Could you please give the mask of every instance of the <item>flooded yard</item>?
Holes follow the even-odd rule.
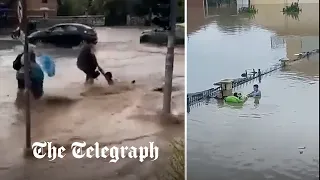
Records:
[[[315,55],[309,59],[304,59],[285,68],[263,77],[260,84],[257,80],[234,90],[243,94],[251,93],[253,84],[258,84],[262,93],[262,97],[258,102],[251,98],[242,106],[230,106],[216,100],[209,100],[192,107],[188,117],[187,135],[188,147],[188,179],[251,180],[273,179],[278,180],[311,180],[319,178],[319,61],[319,56]],[[280,11],[282,5],[256,5],[258,12],[255,16],[251,16],[237,13],[237,7],[225,7],[221,9],[196,7],[188,9],[188,93],[200,91],[211,88],[214,83],[226,78],[238,78],[246,69],[267,69],[284,57],[292,59],[294,54],[319,48],[318,34],[319,18],[310,14],[318,14],[318,4],[300,4],[303,10],[298,19],[284,16]]]

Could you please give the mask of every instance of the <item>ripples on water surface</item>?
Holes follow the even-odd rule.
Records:
[[[32,104],[32,141],[51,141],[55,143],[67,145],[76,140],[82,140],[89,144],[96,142],[102,143],[117,142],[132,138],[141,137],[159,132],[163,128],[155,120],[149,121],[149,116],[145,117],[146,112],[156,112],[161,105],[161,94],[149,90],[163,81],[163,71],[166,48],[139,44],[140,29],[126,28],[102,28],[96,28],[99,38],[99,42],[96,47],[96,55],[100,65],[107,70],[112,72],[118,81],[114,86],[106,87],[106,81],[100,76],[93,87],[87,87],[83,86],[84,74],[76,68],[76,58],[80,50],[80,46],[73,49],[52,48],[45,45],[35,47],[35,51],[47,54],[53,57],[56,63],[57,70],[54,78],[45,77],[44,86],[45,96]],[[23,105],[16,95],[15,71],[12,70],[12,63],[16,57],[22,50],[21,43],[7,39],[0,39],[0,145],[2,145],[0,149],[0,179],[11,179],[1,175],[7,172],[14,175],[28,176],[33,171],[24,170],[24,166],[18,163],[24,162],[20,155],[25,141],[23,111],[20,111],[21,106],[15,107],[15,100],[17,105]],[[174,98],[173,109],[176,113],[184,112],[183,95],[184,72],[184,48],[176,48],[175,65],[175,70],[178,74],[174,73],[174,85],[178,87],[177,91],[173,94]],[[37,166],[30,165],[27,161],[25,165],[35,170]],[[15,171],[14,166],[19,166],[23,171]],[[129,84],[133,80],[137,80],[135,85]],[[167,137],[172,136],[171,132],[166,132]],[[171,131],[183,134],[181,130]],[[152,107],[146,103],[152,103]],[[40,166],[46,169],[45,165]],[[82,170],[85,168],[79,166]]]
[[[258,102],[251,98],[242,106],[232,106],[213,100],[207,101],[193,107],[188,115],[188,179],[205,180],[209,179],[226,180],[257,180],[266,179],[289,180],[297,179],[304,180],[319,179],[319,58],[317,54],[308,60],[303,60],[287,68],[263,77],[259,85],[262,92],[262,97]],[[256,17],[251,19],[236,14],[231,8],[217,12],[211,10],[212,18],[203,18],[203,14],[196,16],[203,10],[195,8],[188,8],[188,89],[189,93],[211,88],[213,83],[225,78],[236,78],[247,69],[257,68],[266,69],[283,57],[291,58],[294,53],[319,48],[318,35],[319,18],[311,19],[307,14],[301,14],[300,21],[283,18],[282,14],[268,13],[272,9],[280,9],[278,5],[258,5],[259,12]],[[252,92],[252,85],[260,82],[254,82],[235,90],[244,94]],[[310,7],[315,5],[304,5],[303,12],[311,12],[315,9]]]

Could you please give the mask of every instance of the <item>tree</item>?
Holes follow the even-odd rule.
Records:
[[[60,0],[58,3],[58,15],[63,16],[69,16],[84,15],[87,9],[88,5],[88,0]]]

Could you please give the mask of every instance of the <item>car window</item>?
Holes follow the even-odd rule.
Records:
[[[74,26],[66,26],[65,29],[67,31],[78,31],[78,28]]]
[[[64,30],[62,26],[57,26],[59,27],[54,27],[52,30],[52,32],[64,32]]]

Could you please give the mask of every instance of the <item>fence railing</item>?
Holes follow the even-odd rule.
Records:
[[[44,28],[52,26],[56,24],[63,23],[79,23],[84,24],[95,27],[98,26],[105,26],[105,16],[103,15],[84,15],[82,16],[50,16],[46,19],[41,16],[28,16],[29,20],[32,21],[36,22],[37,26],[37,28]],[[16,16],[9,16],[7,20],[8,21],[1,22],[0,29],[0,30],[5,28],[10,29],[11,29],[9,32],[17,27],[18,23],[17,18]]]
[[[211,88],[203,91],[192,93],[188,93],[187,96],[187,108],[188,108],[187,112],[188,112],[194,107],[198,107],[204,104],[204,100],[212,98],[216,98],[221,92],[221,87],[214,87],[216,88]],[[262,77],[281,68],[286,64],[284,63],[280,62],[275,64],[271,67],[262,71],[259,68],[256,72],[253,68],[253,72],[250,74],[244,73],[243,75],[244,77],[233,79],[232,83],[232,87],[233,89],[245,84],[247,84],[257,79],[259,79],[260,82]],[[297,58],[292,60],[288,60],[289,63],[292,62],[300,60],[305,58],[309,58],[309,56],[319,53],[319,49],[314,49],[314,50],[307,52],[303,52],[296,54]],[[218,83],[213,84],[217,86],[220,84]],[[280,61],[284,60],[284,58],[283,58],[278,61]]]

